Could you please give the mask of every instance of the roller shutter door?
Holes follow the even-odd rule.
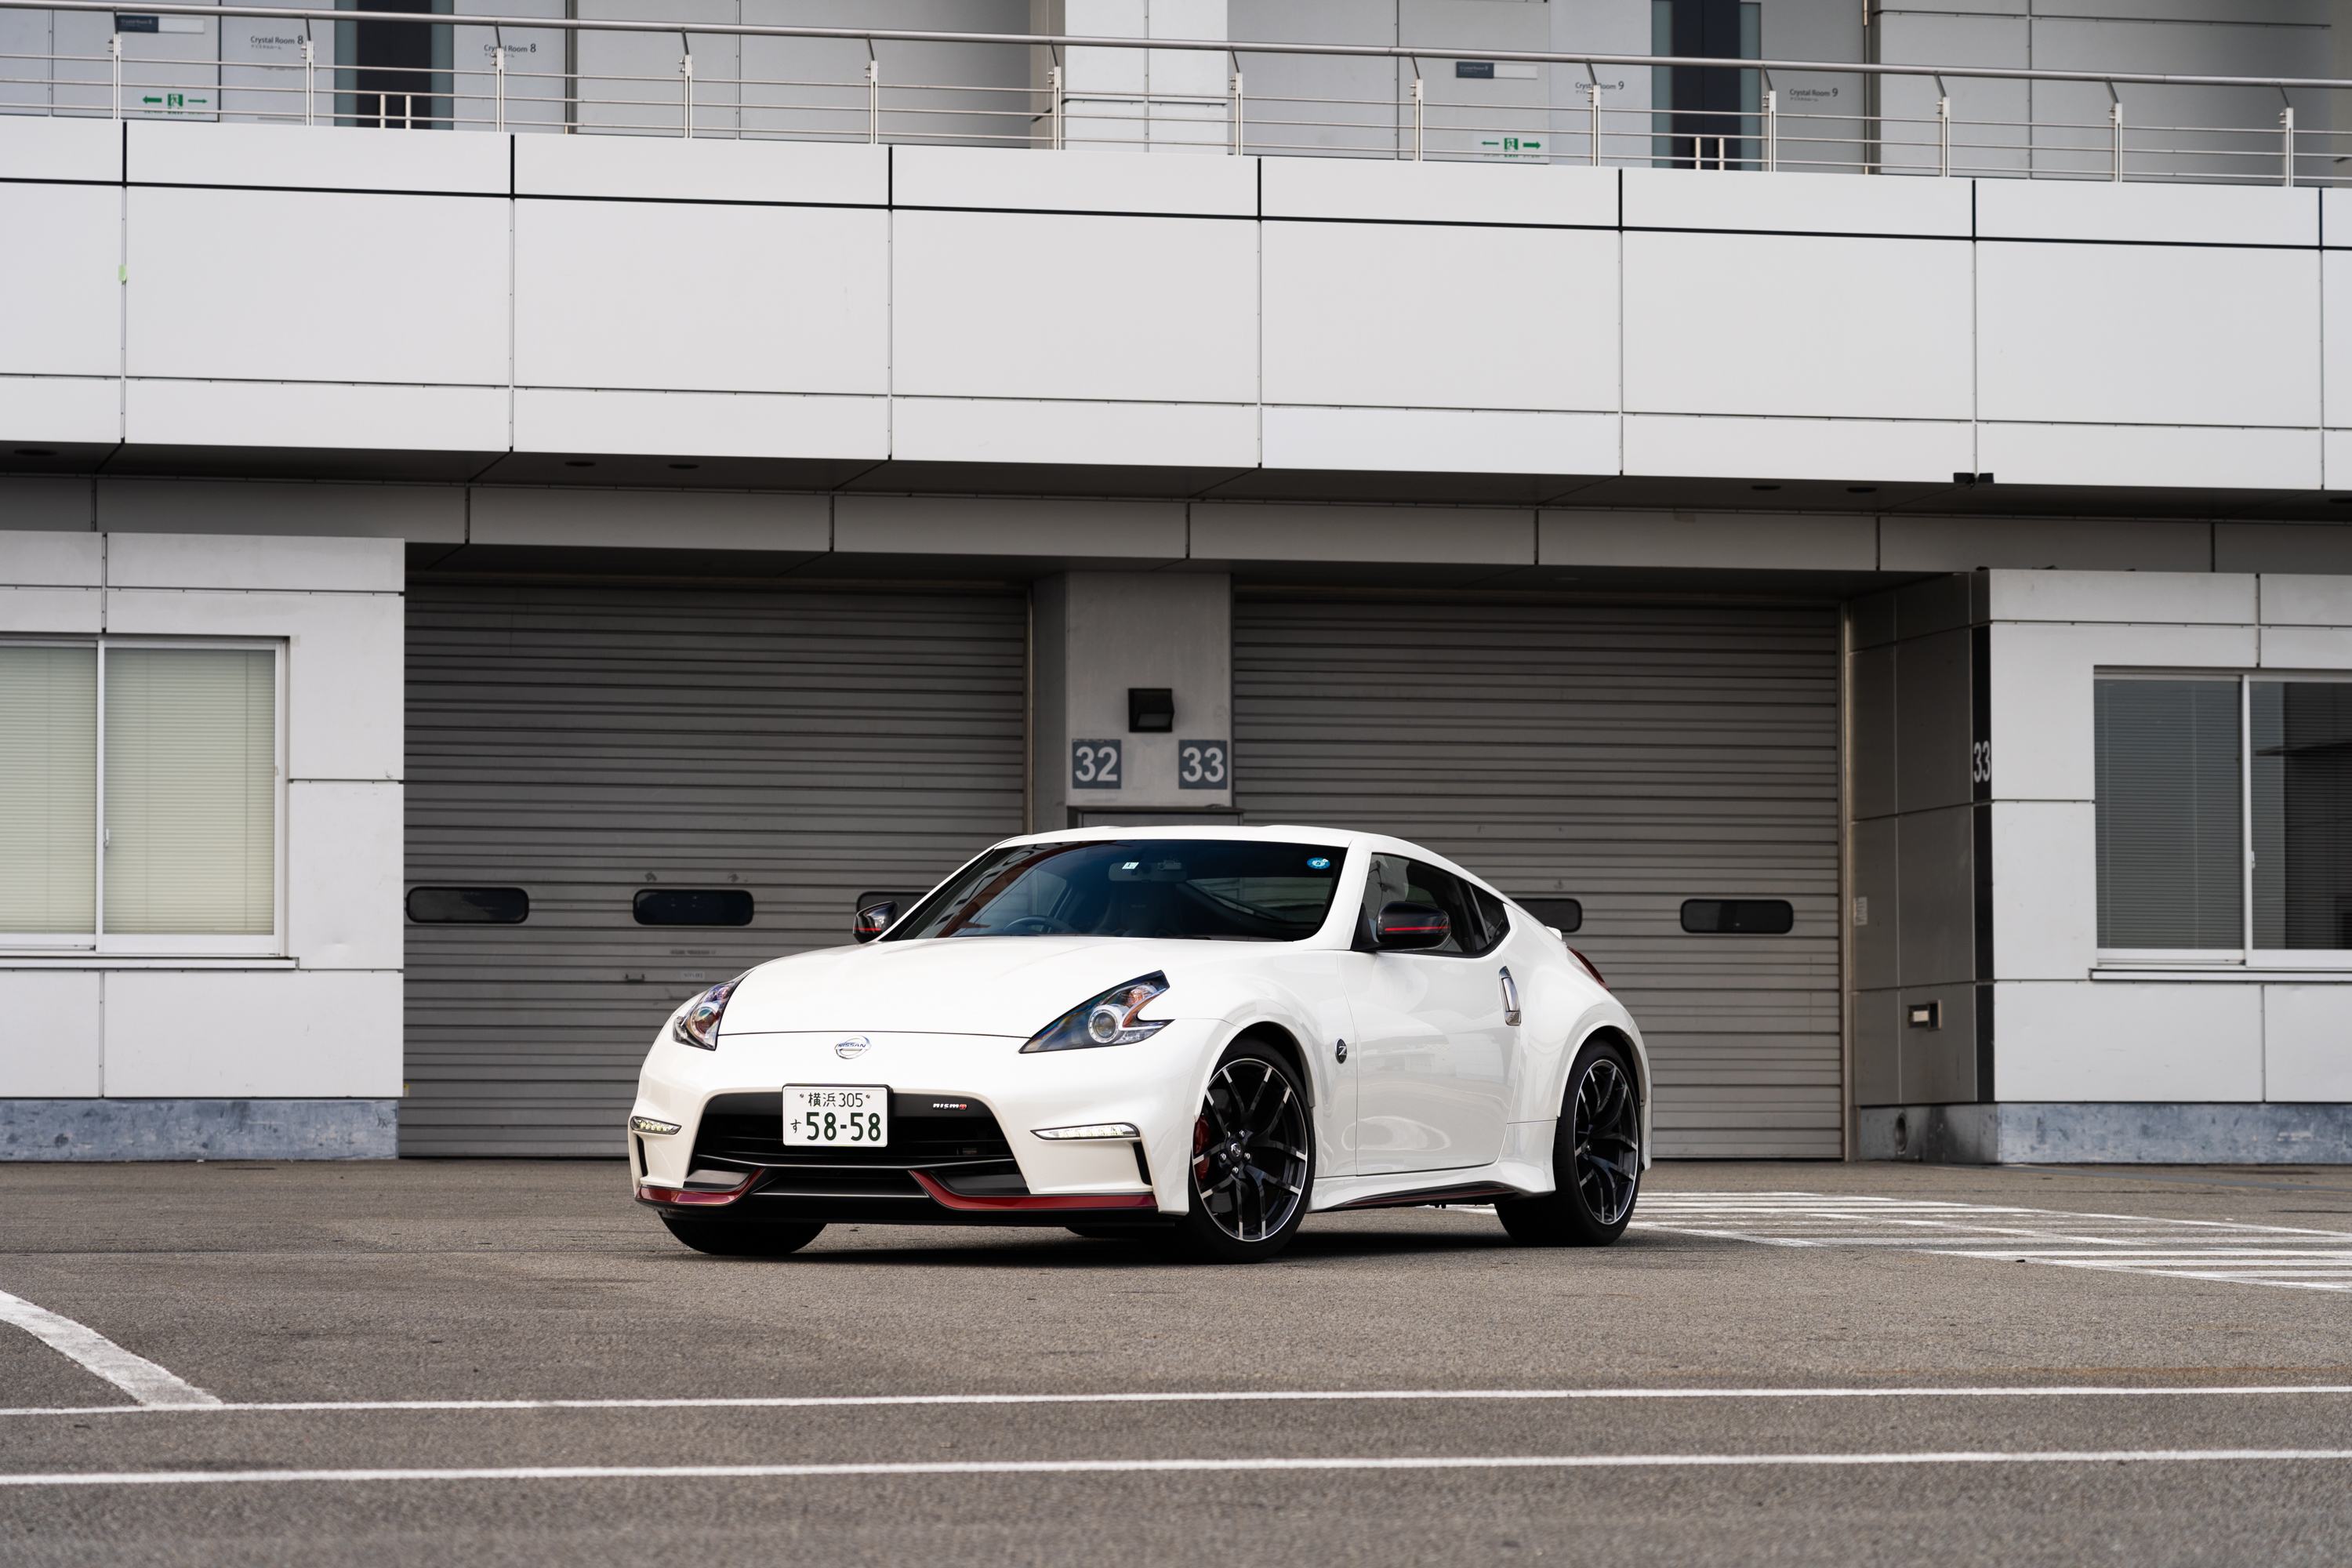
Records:
[[[1242,597],[1234,613],[1235,795],[1249,822],[1326,824],[1388,832],[1427,844],[1517,895],[1579,898],[1585,923],[1573,942],[1592,958],[1642,1024],[1656,1070],[1656,1152],[1682,1157],[1837,1157],[1842,1152],[1837,830],[1838,713],[1835,611],[1824,608],[1513,605]],[[1688,935],[1680,927],[1685,899],[1787,899],[1796,921],[1787,936]]]
[[[423,584],[408,595],[407,879],[410,886],[521,887],[531,900],[524,924],[407,924],[407,1095],[401,1110],[402,1151],[411,1154],[614,1155],[645,1047],[674,1003],[766,957],[842,942],[857,893],[927,887],[979,847],[1022,830],[1026,610],[1022,596]],[[633,917],[634,896],[646,889],[749,891],[754,918],[748,927],[644,926]]]

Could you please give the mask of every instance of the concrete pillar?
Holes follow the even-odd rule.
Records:
[[[1233,819],[1231,579],[1219,574],[1075,572],[1041,580],[1034,588],[1031,827],[1039,832],[1087,824]],[[1162,730],[1150,713],[1161,691],[1172,698],[1172,721]]]

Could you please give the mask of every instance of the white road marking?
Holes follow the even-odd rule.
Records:
[[[214,1408],[223,1404],[214,1394],[188,1384],[163,1367],[128,1351],[87,1326],[0,1290],[0,1320],[22,1328],[90,1372],[121,1388],[144,1408]]]
[[[1944,1256],[2302,1289],[2352,1292],[2352,1233],[2244,1223],[2053,1211],[2015,1206],[1778,1192],[1770,1193],[1648,1193],[1642,1195],[1633,1227],[1790,1247],[1891,1247]]]
[[[969,1461],[691,1466],[593,1466],[387,1469],[264,1469],[236,1471],[128,1471],[0,1475],[0,1487],[164,1486],[305,1482],[502,1481],[584,1479],[710,1479],[1054,1474],[1727,1468],[1842,1468],[1908,1466],[2340,1461],[2352,1459],[2352,1448],[2035,1451],[1961,1451],[1898,1453],[1576,1455],[1571,1456],[1370,1457],[1096,1460]]]
[[[2091,1386],[2048,1385],[1431,1390],[1223,1391],[641,1398],[268,1402],[179,1406],[226,1415],[251,1413],[495,1412],[578,1410],[762,1409],[1221,1403],[1303,1403],[1315,1402],[1802,1400],[1857,1399],[2352,1395],[2352,1384],[2320,1384]],[[0,1416],[76,1416],[144,1414],[165,1407],[111,1405],[94,1407],[0,1407]]]

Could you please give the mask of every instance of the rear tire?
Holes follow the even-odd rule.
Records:
[[[814,1239],[825,1226],[821,1223],[788,1224],[756,1226],[682,1219],[664,1213],[662,1222],[675,1238],[692,1249],[709,1255],[728,1257],[782,1257],[797,1252]]]
[[[1607,1246],[1620,1238],[1633,1211],[1641,1179],[1640,1105],[1631,1066],[1622,1047],[1596,1039],[1580,1051],[1570,1071],[1554,1142],[1555,1193],[1540,1196],[1497,1202],[1496,1215],[1513,1240],[1527,1247]]]
[[[1202,1262],[1255,1263],[1272,1259],[1289,1245],[1307,1212],[1312,1184],[1315,1144],[1312,1119],[1303,1077],[1286,1051],[1246,1038],[1227,1048],[1212,1074],[1196,1122],[1188,1170],[1188,1208],[1170,1227],[1148,1235],[1151,1244],[1174,1259]]]

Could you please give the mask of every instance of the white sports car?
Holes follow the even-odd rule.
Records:
[[[1415,1205],[1492,1203],[1512,1237],[1534,1245],[1606,1245],[1626,1226],[1647,1160],[1651,1079],[1640,1031],[1588,962],[1513,901],[1436,855],[1389,837],[1293,826],[1169,827],[1053,832],[994,845],[909,908],[880,903],[856,912],[856,944],[771,961],[688,1002],[665,1023],[647,1057],[628,1131],[635,1192],[682,1242],[708,1253],[782,1255],[805,1246],[828,1222],[1058,1225],[1086,1235],[1131,1234],[1192,1257],[1244,1263],[1277,1255],[1309,1212]]]

